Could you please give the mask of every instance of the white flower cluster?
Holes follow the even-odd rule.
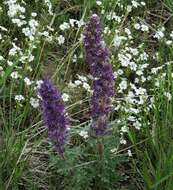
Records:
[[[69,19],[69,22],[63,22],[59,27],[61,31],[63,31],[67,30],[76,26],[79,28],[80,28],[85,25],[85,21],[84,23],[83,19],[79,20],[73,19]]]
[[[126,9],[127,9],[127,12],[131,12],[133,10],[131,9],[136,9],[136,8],[145,6],[147,4],[143,1],[141,1],[139,2],[135,0],[132,0],[131,3],[131,5],[128,5]]]
[[[164,34],[165,28],[163,27],[161,28],[155,33],[154,38],[155,38],[159,40],[160,40],[164,38]]]
[[[133,25],[135,29],[139,31],[140,30],[143,32],[147,32],[148,34],[149,30],[149,26],[147,24],[141,23],[136,23]]]
[[[63,93],[62,96],[62,98],[64,102],[68,102],[69,100],[69,95],[67,93]]]
[[[18,27],[20,27],[26,24],[25,17],[25,15],[24,15],[26,11],[25,7],[21,6],[17,1],[18,0],[6,0],[4,3],[8,5],[8,9],[9,9],[7,13],[9,17],[10,17],[12,22],[15,24],[17,24]]]
[[[83,130],[79,132],[79,135],[85,139],[87,139],[89,136],[87,131]]]
[[[108,21],[114,20],[115,22],[120,23],[122,20],[123,19],[114,12],[111,12],[107,14],[106,17]]]
[[[21,102],[19,101],[25,100],[24,96],[22,95],[16,95],[15,98],[16,101]]]
[[[36,31],[37,33],[37,28],[39,24],[38,23],[35,19],[31,19],[30,21],[29,19],[28,26],[22,29],[23,34],[31,40],[33,41],[35,39]]]
[[[31,97],[30,99],[30,103],[33,108],[38,108],[39,106],[39,100],[40,99],[36,98]]]
[[[60,45],[64,44],[65,40],[65,39],[61,34],[57,39],[58,41],[59,46]]]
[[[75,80],[73,84],[70,80],[70,83],[67,85],[71,88],[81,87],[81,86],[87,91],[90,93],[91,93],[91,88],[89,84],[88,85],[88,80],[85,76],[77,75],[78,76],[78,80]]]

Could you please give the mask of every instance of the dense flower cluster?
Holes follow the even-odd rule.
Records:
[[[86,30],[84,34],[84,43],[86,51],[86,60],[89,65],[90,69],[90,74],[92,75],[93,81],[92,89],[93,91],[91,103],[92,105],[91,111],[92,119],[92,129],[94,129],[96,137],[97,136],[101,136],[105,134],[106,133],[107,125],[108,125],[107,121],[108,115],[110,112],[111,108],[110,103],[111,99],[110,98],[114,96],[113,83],[114,77],[111,64],[109,64],[109,54],[108,50],[104,45],[104,43],[102,39],[102,31],[100,21],[100,19],[95,13],[91,18],[87,26],[86,25]]]
[[[48,134],[49,138],[54,144],[56,149],[59,153],[62,157],[64,152],[64,147],[66,140],[67,136],[68,124],[68,119],[67,115],[65,111],[65,108],[62,102],[62,98],[60,93],[58,91],[48,79],[45,79],[41,85],[39,89],[39,96],[40,94],[42,100],[41,103],[43,115],[44,122],[48,129]]]

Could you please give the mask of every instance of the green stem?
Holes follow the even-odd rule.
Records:
[[[103,168],[103,164],[104,152],[104,148],[103,139],[101,138],[97,138],[97,149],[99,158],[98,163],[98,168],[99,166],[98,170],[99,174],[100,178],[99,176],[98,186],[99,190],[103,189],[102,188],[102,181],[101,177],[102,179]]]
[[[104,155],[104,150],[103,139],[101,138],[97,138],[97,147],[98,153],[100,160],[102,160]]]

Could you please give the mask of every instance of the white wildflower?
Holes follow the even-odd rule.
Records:
[[[147,79],[143,76],[141,76],[141,81],[144,83],[146,80]]]
[[[130,64],[130,69],[134,71],[136,71],[137,68],[137,64],[134,62],[130,62],[129,66]]]
[[[63,31],[69,29],[70,27],[69,23],[65,22],[58,27]]]
[[[29,24],[29,26],[33,29],[35,29],[38,25],[38,21],[34,20],[36,19],[31,19],[28,24]]]
[[[121,81],[121,83],[119,85],[121,91],[124,90],[128,89],[127,88],[127,82],[128,81],[125,80]]]
[[[135,23],[134,26],[135,29],[138,30],[141,28],[140,24],[139,23]]]
[[[3,61],[4,60],[3,56],[0,55],[0,61]]]
[[[98,0],[96,2],[96,4],[99,6],[103,5],[102,4],[102,2]]]
[[[139,83],[140,79],[139,81],[139,78],[135,78],[135,83]]]
[[[167,98],[169,102],[172,98],[172,97],[171,93],[167,92],[164,92],[164,94]]]
[[[141,59],[139,60],[146,61],[147,61],[149,56],[148,55],[146,52],[142,52],[144,53],[141,53],[139,58]]]
[[[37,15],[37,13],[33,12],[31,14],[32,17],[36,17]]]
[[[12,72],[10,76],[14,79],[18,79],[20,77],[17,71],[13,71],[15,72]]]
[[[78,26],[78,28],[81,28],[84,24],[85,26],[85,23],[82,19],[76,22]]]
[[[77,61],[77,56],[78,55],[74,54],[72,60],[73,63],[76,63]]]
[[[114,148],[109,151],[112,153],[118,152],[116,151],[119,149],[116,148]]]
[[[13,62],[11,61],[7,61],[8,66],[12,66],[13,64]]]
[[[160,85],[160,81],[158,80],[156,80],[155,85],[157,87],[161,86]]]
[[[13,46],[14,47],[9,50],[9,56],[13,56],[17,54],[21,49],[14,43],[12,43]]]
[[[79,75],[77,74],[79,80],[83,81],[84,82],[88,81],[86,80],[88,79],[84,76]]]
[[[111,29],[110,31],[109,27],[105,27],[103,32],[105,33],[103,34],[111,34]]]
[[[142,6],[145,6],[146,4],[143,0],[141,3]]]
[[[134,122],[133,125],[137,130],[140,130],[141,126],[141,124],[138,120]]]
[[[87,131],[82,130],[82,131],[79,132],[79,135],[85,139],[87,139],[89,136]]]
[[[90,85],[88,83],[84,82],[83,84],[83,88],[87,90],[88,91],[90,91]]]
[[[131,35],[131,31],[127,28],[125,28],[125,32],[129,37]]]
[[[33,34],[29,27],[24,28],[22,29],[22,33],[31,40],[34,40]]]
[[[125,72],[121,69],[118,69],[117,73],[119,74],[117,75],[121,75]]]
[[[137,70],[136,73],[136,74],[140,76],[144,74],[143,73],[141,70]]]
[[[25,99],[23,95],[15,95],[15,100],[19,102]]]
[[[121,63],[121,64],[123,67],[127,67],[130,63],[130,58],[126,56],[128,55],[121,54],[122,53],[118,54],[118,58]]]
[[[36,88],[39,89],[40,88],[42,83],[43,83],[43,80],[37,80],[36,83]]]
[[[132,122],[136,120],[137,119],[133,116],[129,116],[127,119],[130,121],[132,121]]]
[[[135,56],[137,56],[139,53],[138,49],[136,48],[129,48],[130,52]]]
[[[75,88],[76,86],[77,85],[71,82],[73,81],[70,81],[68,85],[70,88]]]
[[[170,36],[173,40],[173,30],[170,34]]]
[[[172,40],[168,40],[167,39],[166,44],[169,45],[173,44],[173,41]]]
[[[122,144],[126,145],[127,143],[127,141],[125,139],[121,138],[120,140],[120,144]]]
[[[76,22],[76,20],[74,19],[69,19],[69,22],[72,27],[74,27]]]
[[[159,30],[155,33],[154,38],[155,38],[159,40],[161,40],[164,36],[164,34],[162,30]]]
[[[16,23],[18,27],[22,27],[21,26],[26,24],[26,21],[20,20],[22,19],[14,18],[13,17],[12,21],[15,25]]]
[[[30,103],[33,108],[38,108],[39,106],[39,99],[31,97],[30,99]]]
[[[83,83],[79,80],[77,80],[73,83],[75,83],[76,86],[77,84],[77,86],[82,84]]]
[[[67,93],[63,93],[62,96],[63,101],[65,102],[69,101],[69,95]]]
[[[129,151],[127,152],[129,157],[132,157],[132,153],[131,150],[127,150]]]
[[[141,26],[141,31],[146,32],[150,31],[149,30],[149,27],[147,25],[143,24]]]
[[[42,36],[49,37],[49,32],[47,31],[43,31],[41,34]]]
[[[65,39],[61,34],[57,39],[58,41],[59,46],[60,45],[64,44],[65,40]]]
[[[126,9],[128,13],[129,11],[129,14],[132,10],[132,6],[130,5],[128,5]]]
[[[133,0],[132,1],[132,6],[136,8],[140,5],[139,4],[137,1]]]
[[[127,126],[123,126],[122,128],[121,126],[121,132],[126,133],[128,132],[128,127]]]
[[[127,38],[123,36],[120,36],[116,35],[113,40],[113,43],[115,47],[119,47],[123,41],[124,40],[128,39]]]
[[[24,81],[28,87],[29,86],[32,84],[31,80],[27,77],[24,78]]]

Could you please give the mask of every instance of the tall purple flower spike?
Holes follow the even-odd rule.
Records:
[[[86,54],[86,61],[88,64],[90,69],[90,73],[93,79],[92,89],[93,91],[91,103],[91,113],[92,121],[91,128],[95,131],[95,135],[98,136],[102,136],[106,134],[108,125],[108,115],[111,111],[111,97],[113,97],[115,93],[114,92],[113,85],[114,77],[113,73],[112,66],[109,62],[109,52],[107,48],[105,47],[104,42],[102,38],[102,30],[99,16],[95,14],[93,15],[92,15],[84,33],[84,43]]]
[[[45,124],[48,129],[48,136],[50,140],[51,141],[52,141],[58,153],[63,157],[64,157],[64,153],[65,149],[64,146],[66,142],[67,134],[67,130],[69,122],[68,119],[62,100],[60,92],[56,89],[56,87],[52,84],[50,80],[46,79],[45,79],[41,85],[38,91],[38,92],[41,97],[41,107],[43,115],[43,119]]]

